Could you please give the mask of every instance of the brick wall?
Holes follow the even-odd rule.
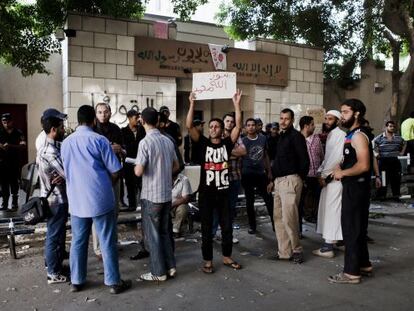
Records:
[[[141,110],[148,105],[152,105],[157,109],[163,105],[169,106],[171,110],[171,118],[175,119],[176,105],[176,82],[173,78],[134,75],[134,61],[133,57],[135,36],[153,36],[153,23],[144,21],[137,22],[125,20],[115,20],[110,18],[74,15],[68,17],[66,28],[76,29],[76,37],[67,39],[63,42],[62,69],[63,87],[63,107],[68,116],[69,126],[73,127],[77,125],[76,114],[77,110],[81,105],[101,102],[106,93],[110,98],[110,103],[113,115],[111,120],[121,126],[125,126],[127,122],[125,112],[135,105]],[[169,35],[175,37],[175,29],[170,28]]]
[[[69,126],[74,127],[76,123],[76,111],[80,105],[101,102],[106,93],[110,98],[110,102],[113,113],[112,121],[121,126],[127,125],[125,112],[135,105],[141,110],[150,104],[158,109],[162,104],[170,107],[172,119],[183,123],[186,112],[185,103],[176,103],[177,91],[191,92],[191,81],[165,77],[134,75],[134,44],[135,36],[154,36],[153,22],[143,20],[139,22],[101,17],[70,15],[66,26],[77,31],[76,37],[67,39],[63,43],[62,67],[64,111],[69,114]],[[288,87],[280,87],[240,84],[245,96],[242,103],[245,118],[253,116],[262,118],[263,122],[277,121],[281,109],[289,107],[295,111],[297,120],[309,109],[323,106],[323,54],[322,50],[299,45],[287,44],[271,40],[259,39],[249,42],[250,50],[289,55]],[[212,25],[197,23],[177,23],[177,25],[171,25],[169,29],[169,39],[206,43],[227,44],[234,47],[234,42],[228,39],[223,29]],[[203,106],[205,117],[221,114],[226,110],[227,104],[213,102]]]

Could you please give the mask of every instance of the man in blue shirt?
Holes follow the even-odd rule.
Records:
[[[120,278],[117,247],[117,240],[115,198],[112,189],[112,185],[119,177],[121,166],[112,149],[108,139],[94,132],[95,112],[92,106],[83,105],[78,109],[78,119],[79,125],[76,131],[63,142],[61,153],[63,159],[72,229],[72,241],[70,255],[70,260],[72,291],[76,292],[81,290],[86,281],[88,244],[92,223],[95,225],[100,243],[103,258],[105,283],[110,289],[110,293],[117,294],[131,287],[131,281],[124,281]]]

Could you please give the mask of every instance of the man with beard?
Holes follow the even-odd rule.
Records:
[[[111,109],[109,104],[101,102],[96,105],[95,109],[96,115],[96,123],[94,127],[94,131],[99,134],[105,137],[109,140],[111,147],[118,159],[121,165],[121,158],[125,155],[125,151],[121,146],[123,142],[121,129],[115,124],[109,121],[111,117]],[[115,202],[116,210],[119,210],[121,191],[121,185],[122,175],[113,185],[113,189],[115,197]],[[102,256],[99,245],[99,241],[96,233],[95,226],[92,227],[93,247],[94,251],[96,255],[99,259],[102,259]]]
[[[343,127],[349,129],[349,131],[345,138],[344,147],[344,159],[342,165],[334,170],[333,177],[337,180],[341,180],[343,185],[341,221],[343,238],[345,245],[345,260],[343,272],[337,274],[329,277],[329,282],[344,284],[358,284],[361,280],[361,275],[372,274],[372,267],[369,256],[366,237],[367,233],[368,219],[370,200],[370,185],[372,161],[372,149],[370,140],[366,128],[360,125],[364,123],[364,117],[366,110],[365,106],[359,99],[348,99],[341,106],[342,123]]]
[[[376,198],[385,199],[387,191],[387,185],[390,183],[394,200],[399,201],[400,194],[401,174],[401,164],[397,156],[404,154],[404,141],[401,136],[395,134],[395,123],[392,121],[387,121],[385,127],[385,132],[377,136],[373,141],[375,153],[377,156],[380,172],[385,172],[386,179],[385,186],[378,189]],[[380,176],[376,176],[376,178],[380,178]]]
[[[37,157],[39,168],[40,186],[41,196],[45,198],[50,191],[51,193],[48,198],[51,214],[48,218],[47,223],[47,232],[45,244],[45,253],[47,268],[47,280],[48,284],[62,283],[67,281],[67,277],[62,274],[62,265],[65,255],[66,223],[68,216],[68,201],[66,191],[65,177],[62,160],[60,152],[60,143],[63,139],[65,132],[63,122],[67,115],[60,112],[54,109],[48,109],[43,113],[42,120],[42,127],[46,135],[46,141],[39,149]]]
[[[201,166],[199,192],[199,201],[201,215],[202,237],[202,254],[205,262],[202,268],[202,272],[210,274],[214,272],[213,263],[213,237],[212,230],[214,213],[217,211],[222,234],[222,246],[223,264],[233,269],[241,269],[241,265],[232,259],[232,230],[229,206],[229,191],[228,164],[233,147],[239,137],[241,129],[241,113],[240,104],[242,92],[239,89],[233,97],[233,102],[235,110],[235,126],[231,132],[230,136],[223,138],[224,122],[218,118],[212,118],[209,122],[209,138],[202,135],[193,127],[193,123],[195,103],[195,94],[191,93],[189,99],[190,105],[186,120],[186,125],[188,129],[190,136],[194,141],[199,142],[202,149],[203,159]]]
[[[322,247],[312,252],[314,255],[326,258],[333,258],[335,254],[334,251],[334,245],[337,241],[342,240],[341,217],[342,193],[342,183],[336,180],[332,180],[332,174],[335,168],[341,164],[343,156],[343,149],[345,138],[345,132],[338,127],[341,117],[341,113],[336,110],[329,110],[325,116],[325,129],[328,134],[326,142],[326,150],[324,159],[318,170],[319,174],[319,182],[322,188],[319,202],[317,228],[317,233],[320,233],[325,241]]]

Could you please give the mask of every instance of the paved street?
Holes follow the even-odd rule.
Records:
[[[414,300],[414,250],[413,246],[414,222],[414,209],[408,209],[406,204],[385,203],[380,206],[376,203],[371,207],[377,218],[370,220],[369,236],[375,239],[375,244],[370,245],[370,252],[376,275],[364,279],[360,285],[342,285],[330,284],[326,277],[341,270],[343,262],[343,253],[339,252],[335,259],[325,259],[314,257],[310,251],[317,248],[321,240],[314,232],[314,226],[306,225],[303,242],[306,263],[299,265],[288,262],[279,262],[268,260],[269,256],[275,252],[276,242],[267,217],[261,217],[260,233],[256,236],[248,235],[244,217],[237,219],[242,226],[240,230],[234,230],[241,243],[234,247],[234,256],[245,268],[240,271],[234,271],[220,264],[220,245],[215,241],[215,262],[216,272],[212,275],[203,274],[200,270],[201,258],[199,233],[186,237],[186,240],[176,242],[176,249],[178,276],[174,279],[160,284],[146,283],[138,280],[139,274],[148,271],[147,260],[132,262],[127,258],[136,252],[135,245],[120,246],[120,264],[123,277],[133,279],[133,286],[131,290],[117,296],[110,295],[107,288],[103,285],[103,275],[102,264],[90,255],[89,264],[88,287],[80,293],[70,293],[68,284],[56,285],[47,285],[40,242],[29,242],[26,237],[18,246],[20,259],[14,261],[8,257],[8,250],[1,247],[0,260],[0,310],[177,310],[362,310],[413,310]],[[134,239],[133,230],[122,231],[121,239]]]

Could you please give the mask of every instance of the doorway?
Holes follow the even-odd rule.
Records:
[[[14,123],[14,127],[22,131],[28,145],[30,144],[27,140],[28,129],[27,126],[27,104],[0,104],[0,116],[4,113],[11,113]],[[21,167],[28,162],[28,147],[21,153],[21,161],[20,165]]]

